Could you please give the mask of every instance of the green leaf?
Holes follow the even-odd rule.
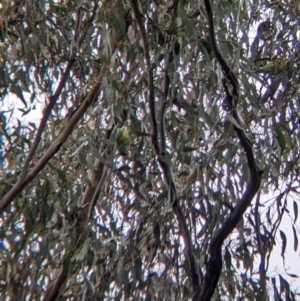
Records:
[[[287,240],[286,236],[284,232],[280,230],[280,235],[282,242],[281,251],[281,255],[284,259],[284,254],[286,249],[287,241]]]
[[[192,152],[198,149],[198,148],[186,146],[183,148],[183,152]]]
[[[287,275],[293,278],[299,278],[299,276],[295,274],[287,273]]]
[[[284,291],[289,293],[290,289],[290,286],[288,282],[280,275],[279,274],[280,286],[280,292],[283,293]]]
[[[166,164],[166,165],[171,166],[172,166],[172,162],[170,157],[168,156],[163,156],[159,155],[159,160],[160,160]]]
[[[228,249],[229,248],[225,248],[225,252],[224,257],[226,268],[229,270],[231,267],[231,255]]]
[[[242,129],[242,128],[234,118],[232,115],[228,114],[227,117],[227,118],[236,128],[241,129]]]
[[[88,249],[90,244],[90,239],[86,239],[88,240],[85,240],[81,248],[77,250],[75,254],[72,256],[71,260],[74,262],[82,262],[86,260],[87,258]]]
[[[274,176],[276,178],[280,175],[279,171],[277,167],[273,165],[271,165],[271,169],[270,169],[272,176]]]
[[[281,149],[280,153],[282,154],[285,149],[286,145],[286,142],[285,137],[281,130],[280,125],[276,124],[274,127],[274,130],[276,134],[276,139]]]
[[[293,201],[293,205],[294,215],[294,224],[297,220],[298,214],[298,206],[296,201]]]
[[[294,251],[296,252],[298,248],[298,238],[296,230],[294,226],[292,226],[294,238]]]

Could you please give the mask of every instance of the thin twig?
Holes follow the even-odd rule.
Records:
[[[257,195],[256,203],[254,209],[255,228],[255,232],[257,241],[257,249],[260,256],[259,271],[260,282],[259,280],[260,288],[260,299],[262,300],[266,300],[266,267],[265,263],[266,259],[266,253],[264,249],[264,243],[263,243],[261,234],[260,229],[260,223],[261,225],[259,209],[260,201],[260,194]]]
[[[236,77],[227,63],[223,57],[217,45],[216,39],[215,36],[215,32],[213,18],[213,14],[211,5],[209,1],[205,0],[204,2],[205,4],[209,29],[209,36],[211,41],[211,45],[214,53],[219,63],[224,74],[228,79],[231,83],[234,89],[233,92],[234,95],[238,95],[239,86],[238,81]]]
[[[83,196],[80,203],[82,208],[78,215],[77,219],[76,230],[76,235],[78,241],[86,229],[87,223],[88,225],[89,218],[94,207],[105,182],[107,178],[110,168],[104,164],[101,160],[97,159],[95,163],[95,173],[91,181],[92,185],[87,185]],[[113,132],[114,128],[112,128],[107,130],[106,134],[105,139],[109,140]]]
[[[96,204],[97,201],[104,185],[109,174],[110,174],[111,168],[110,166],[106,165],[103,169],[101,179],[98,184],[95,191],[91,202],[89,206],[89,212],[88,217],[90,217],[93,209]],[[111,165],[112,164],[116,151],[116,146],[114,146],[114,150],[113,148],[109,161]]]
[[[168,102],[168,98],[170,82],[170,78],[168,74],[168,69],[169,65],[173,60],[173,52],[171,49],[166,60],[165,69],[165,75],[164,90],[162,98],[160,114],[160,126],[161,146],[161,151],[162,155],[165,155],[166,151],[166,147],[165,124],[165,115],[166,107]]]

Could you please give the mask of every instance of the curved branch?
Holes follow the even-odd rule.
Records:
[[[146,64],[148,80],[148,88],[149,94],[148,101],[150,110],[151,126],[152,132],[151,136],[153,145],[157,154],[161,153],[160,152],[159,144],[158,129],[155,106],[154,84],[153,79],[153,71],[150,58],[149,42],[147,36],[146,31],[141,18],[136,0],[127,0],[132,10],[135,19],[141,32],[143,42],[144,46],[144,56]]]
[[[147,37],[145,28],[143,24],[139,13],[137,4],[135,0],[128,0],[134,14],[134,16],[141,32],[144,48],[144,55],[146,63],[148,78],[148,84],[149,96],[148,101],[150,110],[152,130],[152,141],[156,154],[158,157],[158,161],[163,171],[164,176],[169,188],[169,201],[173,208],[179,224],[179,228],[185,244],[187,257],[190,265],[191,275],[194,292],[200,291],[200,276],[197,261],[193,251],[193,246],[191,237],[185,217],[181,207],[176,186],[171,168],[161,159],[165,156],[166,148],[165,128],[164,123],[166,106],[168,101],[168,95],[170,83],[170,79],[168,73],[168,67],[174,58],[173,53],[173,49],[170,49],[165,68],[165,81],[161,107],[160,124],[160,144],[159,141],[159,133],[156,118],[155,101],[154,94],[153,71],[150,60],[149,42]],[[179,1],[174,4],[174,15],[177,15],[177,8]]]
[[[222,244],[227,237],[233,230],[250,204],[251,201],[260,187],[262,172],[257,166],[255,161],[252,144],[242,128],[234,125],[234,128],[246,155],[248,167],[251,178],[241,199],[234,208],[230,215],[221,226],[221,228],[213,235],[209,248],[209,258],[206,267],[206,272],[202,286],[200,291],[195,294],[193,300],[196,301],[209,301],[211,298],[216,288],[222,269]],[[209,28],[209,33],[210,39],[214,53],[218,61],[225,76],[229,81],[233,87],[232,94],[230,94],[225,81],[223,81],[224,86],[230,106],[232,116],[240,126],[241,123],[239,117],[236,111],[236,105],[239,99],[239,86],[238,81],[231,69],[229,67],[218,48],[215,36],[212,9],[209,0],[204,0]]]

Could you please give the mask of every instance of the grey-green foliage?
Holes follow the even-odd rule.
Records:
[[[185,253],[176,220],[168,200],[168,192],[151,140],[151,119],[148,102],[148,78],[143,53],[142,36],[126,1],[68,1],[60,3],[56,1],[26,0],[13,1],[3,0],[0,12],[4,44],[0,46],[1,69],[0,74],[0,97],[18,98],[25,117],[37,107],[41,111],[57,87],[70,58],[76,52],[74,64],[51,114],[30,167],[34,166],[63,128],[67,111],[77,106],[93,85],[99,73],[103,73],[100,93],[60,151],[1,215],[1,238],[4,242],[0,253],[1,271],[0,275],[1,295],[11,300],[41,300],[65,260],[69,261],[68,280],[61,290],[59,300],[103,300],[110,297],[116,300],[188,300],[193,294]],[[223,271],[213,300],[264,300],[297,300],[289,283],[298,270],[267,274],[268,260],[275,247],[282,247],[283,265],[285,251],[292,248],[293,256],[298,250],[299,229],[297,225],[298,205],[299,117],[299,4],[295,1],[288,5],[287,1],[221,1],[213,4],[216,35],[221,52],[239,79],[241,96],[238,109],[254,148],[258,165],[263,172],[263,187],[231,237],[227,240],[223,250],[224,260]],[[246,159],[223,105],[225,96],[221,81],[222,75],[210,45],[203,1],[141,1],[139,8],[149,41],[151,62],[153,66],[156,107],[158,118],[163,94],[168,51],[173,49],[174,58],[167,71],[171,80],[165,120],[167,152],[166,163],[172,166],[180,200],[192,238],[201,276],[205,273],[205,264],[210,238],[228,216],[232,207],[237,203],[249,179]],[[4,196],[16,181],[36,132],[36,124],[10,119],[10,112],[4,112],[7,121],[3,127],[5,167],[0,180],[0,197]],[[112,168],[89,223],[89,233],[80,245],[76,240],[77,214],[82,210],[80,201],[91,180],[96,159]],[[113,142],[104,135],[113,122],[118,127],[126,126],[131,136],[131,146],[127,157],[116,156],[112,167],[107,151]],[[281,225],[282,218],[288,218],[294,239],[286,239],[285,229]],[[76,39],[81,33],[83,37],[79,43]],[[176,16],[174,5],[178,5]]]

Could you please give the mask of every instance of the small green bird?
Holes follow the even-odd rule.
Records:
[[[119,128],[116,134],[116,140],[120,155],[126,156],[131,144],[131,140],[128,132],[125,128],[121,128],[120,130]]]

